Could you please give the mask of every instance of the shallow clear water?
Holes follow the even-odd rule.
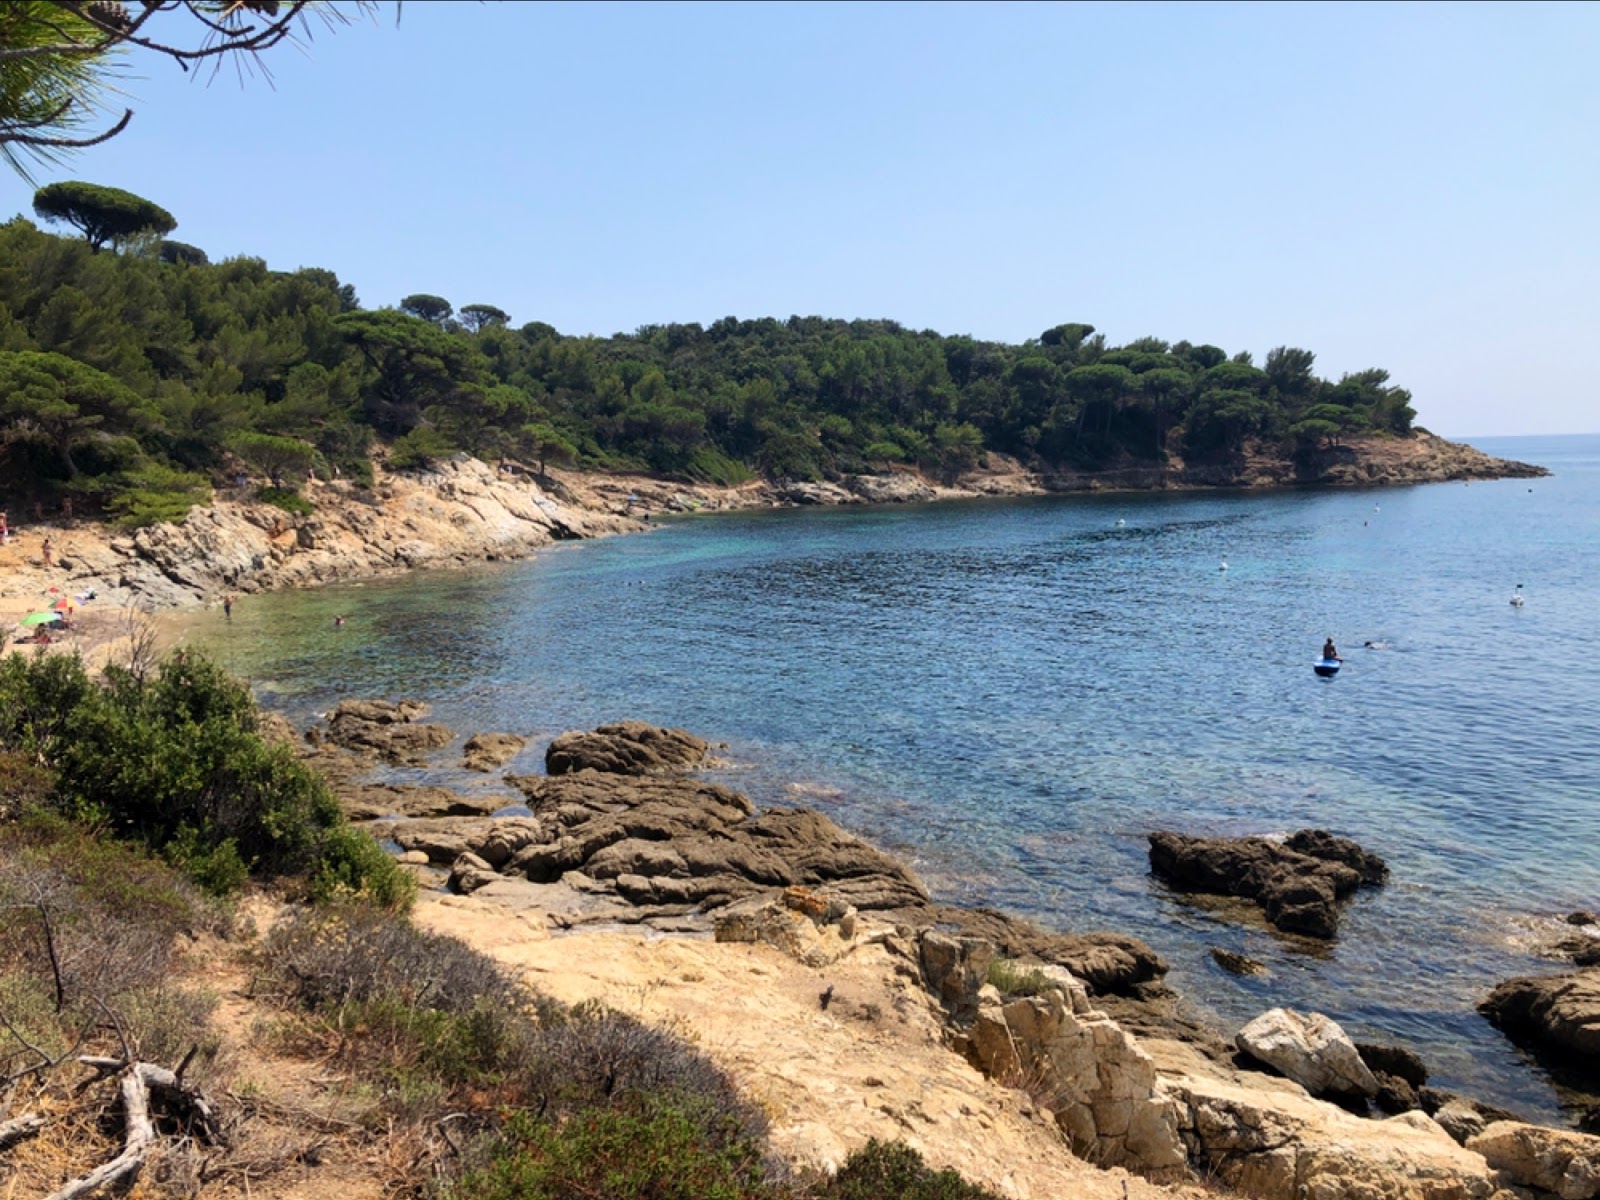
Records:
[[[626,717],[686,727],[730,744],[727,781],[765,803],[809,803],[913,862],[942,897],[1023,911],[1057,928],[1112,928],[1144,936],[1172,963],[1171,982],[1222,1020],[1235,1024],[1276,1003],[1329,1012],[1358,1037],[1398,1040],[1425,1053],[1437,1081],[1548,1119],[1556,1115],[1556,1093],[1472,1008],[1499,978],[1557,969],[1521,948],[1552,915],[1600,904],[1600,562],[1600,437],[1480,440],[1482,448],[1550,466],[1552,479],[1351,491],[1048,498],[863,509],[774,511],[666,521],[648,535],[558,547],[529,563],[241,600],[230,623],[207,617],[189,634],[253,681],[265,702],[302,717],[349,696],[416,695],[453,727],[550,734]],[[1393,883],[1353,903],[1336,944],[1321,953],[1186,903],[1149,877],[1145,834],[1160,827],[1207,834],[1288,831],[1313,825],[1352,837],[1390,861]],[[1271,978],[1237,980],[1211,963],[1213,945],[1266,961]],[[1309,669],[1331,633],[1348,665],[1330,682]],[[517,765],[537,769],[542,742]],[[1522,582],[1527,606],[1507,603]]]

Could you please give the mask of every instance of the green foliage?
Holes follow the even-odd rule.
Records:
[[[1025,965],[1010,959],[996,958],[991,960],[987,974],[987,982],[993,985],[1005,996],[1027,996],[1038,995],[1049,989],[1057,986],[1038,968]]]
[[[851,1154],[830,1185],[820,1191],[818,1200],[999,1200],[995,1193],[969,1183],[951,1170],[935,1171],[927,1167],[917,1150],[900,1143],[883,1143],[872,1138],[866,1146]]]
[[[317,861],[311,875],[311,896],[320,903],[358,899],[388,911],[408,908],[415,897],[415,884],[410,876],[401,871],[371,836],[347,826],[330,829],[322,838]]]
[[[48,0],[11,0],[0,6],[0,46],[17,51],[35,50],[0,59],[0,156],[27,181],[33,182],[22,156],[26,154],[46,163],[59,160],[59,149],[21,140],[41,130],[71,137],[97,109],[97,101],[105,85],[103,56],[51,53],[48,48],[91,38],[95,30],[80,15]]]
[[[439,460],[449,458],[457,450],[446,437],[437,430],[419,426],[392,443],[388,462],[391,469],[398,470],[424,468]]]
[[[115,245],[141,234],[164,235],[176,227],[177,222],[169,212],[147,199],[119,189],[77,181],[65,181],[44,186],[35,193],[33,207],[36,214],[44,220],[69,224],[82,232],[91,249],[96,252],[108,242]]]
[[[1311,351],[1276,346],[1260,368],[1215,346],[1145,337],[1114,347],[1086,324],[1061,324],[1018,346],[908,330],[891,321],[842,321],[810,317],[653,326],[608,338],[566,337],[537,320],[513,329],[494,305],[467,305],[455,320],[444,298],[418,293],[402,309],[360,310],[349,287],[323,268],[276,272],[248,257],[208,265],[191,255],[93,255],[84,241],[53,237],[21,219],[0,226],[0,478],[24,500],[72,495],[86,514],[97,506],[134,524],[182,513],[193,479],[155,487],[135,477],[152,467],[226,478],[240,461],[287,484],[313,465],[370,483],[373,442],[389,443],[388,462],[398,469],[421,467],[454,453],[655,473],[732,484],[759,473],[778,480],[818,480],[909,461],[952,478],[992,450],[1017,456],[1030,465],[1103,469],[1183,455],[1194,462],[1237,463],[1252,445],[1283,451],[1368,431],[1405,435],[1415,416],[1408,394],[1375,369],[1330,382],[1314,376]],[[1336,433],[1302,422],[1328,420],[1321,406],[1337,407]]]
[[[263,503],[269,504],[293,515],[308,516],[315,512],[315,507],[310,500],[291,489],[283,488],[260,488],[256,493],[256,499]]]
[[[118,528],[132,529],[163,522],[182,522],[193,507],[208,504],[212,496],[211,488],[203,476],[152,462],[143,462],[102,480],[113,489],[104,503]]]
[[[719,1140],[700,1112],[676,1097],[655,1095],[635,1098],[623,1106],[582,1111],[560,1121],[537,1120],[524,1115],[515,1116],[505,1132],[503,1150],[486,1166],[469,1172],[443,1194],[452,1200],[565,1200],[576,1195],[601,1200],[751,1200],[776,1194],[766,1187],[759,1145],[743,1139]]]
[[[306,875],[321,895],[341,890],[368,895],[382,904],[404,905],[411,893],[397,865],[346,825],[339,807],[323,783],[282,744],[268,743],[258,734],[256,709],[247,689],[203,656],[177,650],[149,675],[111,666],[99,685],[90,681],[79,658],[66,656],[8,656],[0,660],[0,750],[20,754],[54,774],[48,802],[54,810],[88,821],[167,856],[208,886],[227,891],[243,882],[244,873]]]
[[[431,323],[441,325],[451,317],[454,311],[452,305],[441,297],[429,294],[414,294],[403,298],[400,304],[401,311]]]

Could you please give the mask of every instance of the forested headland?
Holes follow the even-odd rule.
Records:
[[[202,249],[169,239],[173,216],[143,198],[83,183],[41,188],[36,214],[79,229],[83,237],[56,236],[20,216],[0,226],[0,491],[12,506],[36,503],[134,525],[175,518],[245,472],[287,508],[306,473],[368,481],[376,454],[397,470],[461,452],[485,459],[644,472],[714,483],[821,480],[908,464],[951,479],[995,450],[1039,468],[1082,471],[1237,462],[1250,448],[1295,457],[1356,434],[1408,435],[1414,416],[1409,394],[1378,368],[1329,380],[1315,375],[1312,351],[1279,346],[1255,364],[1250,353],[1148,336],[1114,347],[1089,324],[1061,323],[1018,345],[909,329],[891,320],[840,320],[814,316],[653,325],[607,337],[565,335],[537,319],[519,324],[498,306],[419,293],[371,310],[328,268],[273,269],[256,257],[210,263]]]

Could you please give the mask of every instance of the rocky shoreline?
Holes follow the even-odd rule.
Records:
[[[466,456],[415,472],[382,472],[370,489],[341,480],[303,484],[311,512],[298,515],[255,499],[253,489],[218,494],[212,506],[194,509],[181,524],[156,525],[124,535],[90,523],[28,527],[0,552],[0,619],[23,612],[51,589],[71,595],[94,589],[96,607],[177,610],[218,603],[226,596],[357,580],[410,571],[526,557],[555,542],[645,530],[652,514],[813,505],[919,503],[962,498],[1096,492],[1316,486],[1380,486],[1544,475],[1542,467],[1499,459],[1420,431],[1411,438],[1368,438],[1324,450],[1305,462],[1255,452],[1228,468],[1182,464],[1095,472],[1033,472],[1001,454],[990,454],[984,465],[946,487],[906,468],[818,483],[754,483],[730,487],[552,470],[542,476],[507,463],[498,470]],[[53,540],[53,561],[46,564],[41,547],[46,536]]]
[[[1167,965],[1140,940],[1112,933],[1060,934],[1000,913],[938,905],[907,867],[805,808],[760,812],[742,795],[705,778],[714,747],[692,734],[627,721],[554,739],[542,775],[501,775],[502,788],[468,797],[439,788],[370,785],[362,776],[376,761],[413,762],[455,739],[415,704],[347,701],[297,743],[332,780],[352,817],[366,822],[430,888],[420,919],[494,949],[516,930],[513,960],[550,978],[591,955],[589,938],[617,954],[618,938],[673,941],[679,965],[748,948],[765,991],[776,972],[841,1020],[857,993],[893,997],[902,1026],[922,1031],[893,1053],[903,1065],[926,1055],[925,1074],[964,1069],[1028,1097],[1024,1124],[1045,1124],[1076,1158],[1171,1185],[1211,1178],[1258,1200],[1384,1196],[1586,1200],[1600,1194],[1600,1137],[1528,1124],[1505,1112],[1427,1087],[1426,1065],[1402,1047],[1354,1045],[1332,1021],[1318,1015],[1271,1009],[1229,1038],[1191,1019],[1163,981]],[[1283,872],[1308,880],[1317,897],[1335,889],[1330,863],[1373,885],[1385,879],[1384,864],[1344,840],[1308,830],[1276,858],[1255,845],[1186,847],[1213,868],[1227,852],[1284,891]],[[856,1118],[830,1109],[787,1130],[794,1154],[826,1161]],[[860,1019],[880,1044],[895,1033],[877,1001],[861,1001]],[[774,1028],[751,1053],[749,1071],[766,1071],[784,1034]],[[512,746],[513,734],[477,734],[469,757]],[[955,1126],[942,1135],[995,1139],[999,1112],[988,1111],[985,1131]],[[676,989],[680,1013],[701,972],[682,967]],[[942,1144],[912,1116],[903,1119],[913,1139]],[[716,1005],[708,996],[687,1007],[690,1024]],[[534,948],[573,936],[583,939],[546,954]],[[1013,1178],[1008,1194],[1031,1194]]]

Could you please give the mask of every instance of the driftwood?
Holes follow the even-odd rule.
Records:
[[[218,1127],[214,1111],[198,1090],[183,1083],[179,1074],[157,1065],[84,1055],[78,1061],[104,1075],[121,1072],[120,1092],[125,1124],[125,1140],[122,1152],[115,1158],[92,1171],[73,1180],[51,1194],[45,1200],[76,1200],[133,1177],[140,1171],[157,1136],[150,1114],[152,1099],[207,1141],[218,1141]]]

